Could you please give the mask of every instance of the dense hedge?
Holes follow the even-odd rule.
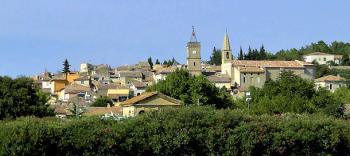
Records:
[[[208,107],[186,107],[178,110],[174,109],[164,110],[157,113],[147,113],[138,117],[120,121],[102,121],[96,118],[87,118],[79,120],[68,120],[62,121],[50,118],[43,119],[29,118],[21,118],[15,121],[0,121],[0,155],[152,155],[206,155],[210,154],[215,155],[284,155],[288,154],[301,155],[327,154],[338,155],[348,155],[350,151],[350,122],[320,115],[302,115],[284,114],[280,116],[252,116],[237,110],[218,110]]]

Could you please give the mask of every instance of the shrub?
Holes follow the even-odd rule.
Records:
[[[22,118],[15,121],[0,121],[0,155],[320,155],[347,155],[350,151],[350,127],[349,121],[337,119],[319,114],[308,115],[282,114],[278,116],[261,115],[263,116],[247,115],[244,111],[236,110],[217,110],[211,107],[204,107],[186,107],[178,109],[169,109],[156,112],[146,113],[137,117],[118,122],[114,121],[102,121],[97,118],[84,118],[80,120],[68,120],[64,121],[48,119]]]

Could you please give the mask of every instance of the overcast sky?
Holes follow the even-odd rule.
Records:
[[[213,47],[221,48],[225,30],[228,30],[233,50],[235,56],[241,45],[245,50],[250,45],[258,49],[263,43],[268,51],[275,52],[281,49],[298,48],[312,42],[323,40],[329,43],[334,40],[350,42],[350,0],[344,0],[210,0],[63,0],[0,0],[0,75],[8,75],[14,77],[18,75],[31,75],[41,73],[46,69],[53,72],[61,70],[63,60],[67,57],[75,70],[79,70],[79,64],[83,62],[90,62],[96,64],[107,63],[113,67],[125,64],[133,64],[140,60],[145,60],[150,56],[161,60],[174,58],[181,63],[185,63],[186,54],[185,46],[190,37],[192,24],[196,27],[197,37],[202,45],[202,59],[208,59]]]

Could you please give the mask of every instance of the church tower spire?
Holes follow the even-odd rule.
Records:
[[[193,75],[200,75],[202,71],[201,62],[201,47],[200,42],[198,42],[195,31],[194,26],[192,26],[192,32],[190,40],[187,44],[187,70]]]
[[[222,50],[231,50],[229,38],[227,31],[227,29],[224,36],[224,41]]]
[[[198,42],[197,39],[195,32],[195,29],[193,25],[192,28],[192,32],[190,40],[190,42]]]
[[[230,62],[232,59],[233,61],[232,51],[230,45],[229,37],[227,31],[227,29],[224,35],[224,39],[223,46],[221,50],[222,54],[222,64],[224,64]]]

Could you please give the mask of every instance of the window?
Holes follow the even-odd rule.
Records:
[[[330,84],[329,87],[330,90],[332,90],[332,84]]]
[[[245,77],[243,77],[243,83],[245,83]]]
[[[339,84],[339,89],[341,86],[341,84]]]
[[[226,52],[226,58],[229,59],[229,52]]]
[[[260,77],[257,77],[257,83],[260,83]]]
[[[80,83],[83,84],[84,84],[84,81],[82,79]]]
[[[253,83],[253,77],[250,78],[251,83]]]
[[[193,62],[193,65],[196,66],[196,64],[197,63]]]
[[[326,58],[322,59],[325,61],[326,61]]]

